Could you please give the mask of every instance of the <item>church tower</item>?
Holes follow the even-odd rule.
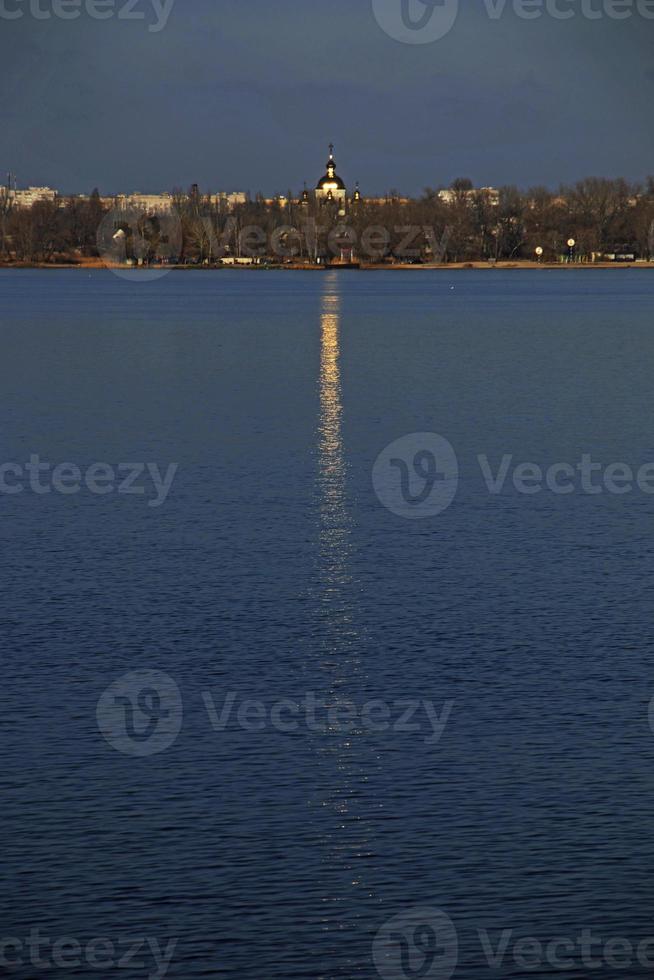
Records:
[[[342,179],[336,174],[336,163],[334,157],[334,147],[331,143],[329,148],[330,152],[326,167],[326,173],[319,182],[316,188],[316,198],[319,204],[334,203],[345,206],[347,194],[346,186]]]

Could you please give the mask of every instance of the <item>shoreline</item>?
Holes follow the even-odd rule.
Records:
[[[76,263],[0,263],[0,270],[46,270],[99,271],[104,270],[126,272],[206,272],[239,271],[278,272],[301,271],[311,272],[344,271],[370,272],[383,271],[491,271],[495,270],[510,271],[540,271],[633,270],[654,269],[654,262],[538,263],[526,259],[513,262],[476,262],[407,264],[399,263],[363,263],[357,266],[299,264],[295,265],[187,265],[132,267],[96,261]]]

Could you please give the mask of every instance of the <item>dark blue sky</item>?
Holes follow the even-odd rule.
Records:
[[[482,0],[460,0],[461,10],[452,31],[436,43],[403,44],[383,33],[373,13],[373,0],[177,0],[164,30],[148,31],[157,20],[151,0],[132,0],[146,20],[92,20],[85,11],[77,20],[36,20],[29,12],[29,0],[0,0],[6,11],[25,7],[22,19],[0,21],[0,59],[3,91],[0,133],[0,169],[15,171],[20,185],[48,183],[66,192],[90,190],[96,183],[103,192],[163,190],[197,181],[203,188],[282,192],[315,182],[323,171],[327,142],[336,142],[338,165],[348,184],[359,178],[365,193],[382,192],[394,186],[410,194],[464,175],[481,184],[553,184],[591,174],[639,179],[654,171],[654,22],[636,14],[624,21],[583,19],[580,0],[557,0],[578,13],[572,20],[518,19],[509,2],[501,18],[490,19]],[[418,0],[409,0],[416,15],[424,9]],[[400,7],[402,0],[375,0]],[[601,10],[603,0],[585,0]],[[45,10],[54,0],[37,0]]]

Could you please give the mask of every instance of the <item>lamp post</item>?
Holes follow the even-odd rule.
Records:
[[[541,263],[543,254],[544,254],[544,249],[540,246],[538,246],[535,250],[535,255],[536,253],[538,263]]]
[[[567,243],[569,251],[568,256],[568,262],[570,263],[574,262],[574,252],[576,244],[576,240],[571,237]]]

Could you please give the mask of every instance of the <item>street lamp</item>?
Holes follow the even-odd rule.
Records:
[[[567,243],[569,251],[568,258],[568,262],[571,263],[574,261],[574,252],[576,244],[576,240],[571,237]]]
[[[542,257],[544,253],[544,249],[540,246],[539,246],[535,249],[535,253],[537,257],[537,261],[540,263],[542,261]]]

